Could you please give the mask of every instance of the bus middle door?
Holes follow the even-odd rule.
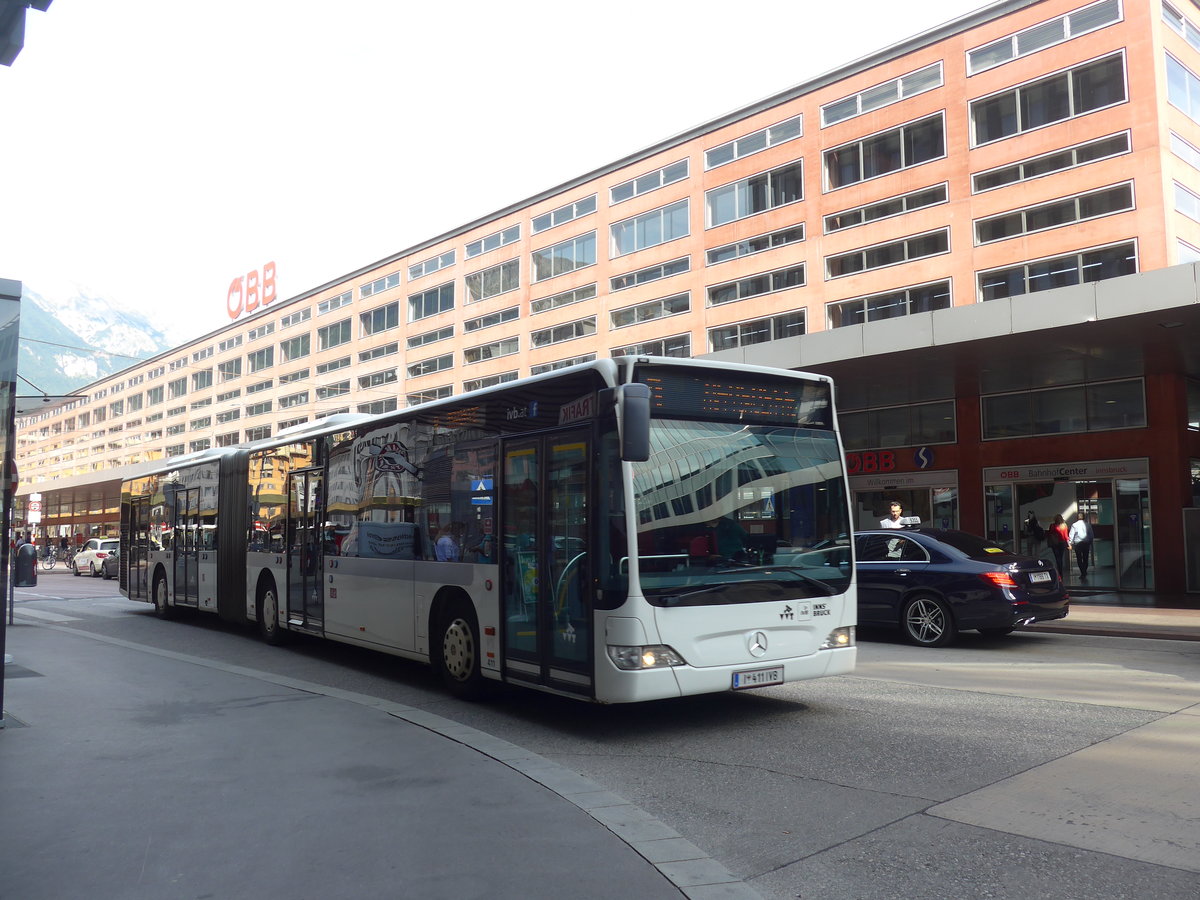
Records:
[[[323,523],[321,519],[323,506],[323,474],[318,468],[290,473],[289,478],[289,499],[286,542],[288,557],[287,620],[290,626],[318,632],[322,632],[324,625],[323,545]]]
[[[592,507],[590,452],[592,437],[590,430],[575,429],[541,437],[509,441],[504,444],[501,531],[501,570],[505,645],[504,656],[506,677],[552,686],[560,690],[588,695],[592,693],[593,607],[591,593],[591,561],[587,552],[589,541],[589,512]]]

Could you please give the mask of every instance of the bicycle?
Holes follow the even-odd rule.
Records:
[[[58,560],[58,552],[48,549],[45,553],[40,556],[40,561],[42,569],[46,571],[53,569]]]

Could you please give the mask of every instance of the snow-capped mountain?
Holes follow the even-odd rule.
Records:
[[[139,313],[119,309],[110,301],[82,290],[51,298],[24,285],[22,293],[17,395],[41,392],[52,395],[65,394],[176,345]]]

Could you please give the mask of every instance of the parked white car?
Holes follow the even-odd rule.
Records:
[[[112,553],[119,551],[119,540],[113,539],[92,538],[86,541],[81,549],[74,557],[72,563],[74,576],[80,576],[85,571],[93,577],[99,577],[102,572],[103,560]]]

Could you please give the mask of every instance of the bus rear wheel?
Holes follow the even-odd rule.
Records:
[[[286,632],[279,626],[279,618],[278,595],[273,581],[260,588],[256,612],[258,631],[263,641],[269,645],[276,646],[283,644],[286,638]]]
[[[155,579],[153,585],[153,597],[154,611],[156,616],[161,619],[167,619],[172,617],[173,609],[169,604],[168,590],[165,577],[160,574]],[[79,574],[78,569],[76,569],[76,574]]]
[[[452,694],[463,699],[477,699],[483,694],[484,680],[480,671],[480,647],[478,623],[474,612],[468,603],[462,600],[454,600],[449,604],[440,620],[440,650],[438,666],[443,683]]]

